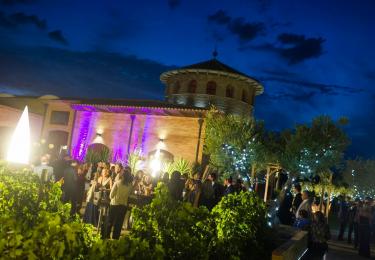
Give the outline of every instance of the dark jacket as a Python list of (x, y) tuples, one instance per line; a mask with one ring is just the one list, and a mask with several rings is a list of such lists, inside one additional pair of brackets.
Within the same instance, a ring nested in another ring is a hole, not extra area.
[(303, 200), (302, 199), (302, 195), (301, 193), (297, 193), (294, 198), (292, 203), (292, 207), (294, 214), (298, 209)]
[(226, 187), (224, 194), (224, 196), (227, 195), (232, 194), (236, 192), (235, 187), (232, 185), (230, 185)]
[(215, 205), (220, 201), (223, 195), (225, 189), (224, 186), (218, 183), (214, 182), (213, 186), (214, 194), (214, 199)]

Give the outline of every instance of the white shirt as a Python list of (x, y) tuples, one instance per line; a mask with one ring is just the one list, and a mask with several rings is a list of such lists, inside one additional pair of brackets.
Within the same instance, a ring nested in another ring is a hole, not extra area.
[(296, 212), (296, 218), (299, 218), (299, 211), (302, 210), (306, 210), (310, 216), (311, 214), (311, 205), (309, 199), (306, 199), (302, 201)]
[(43, 170), (47, 170), (47, 173), (46, 180), (43, 181), (50, 181), (54, 182), (55, 180), (53, 173), (53, 167), (52, 167), (47, 164), (42, 164), (40, 165), (35, 167), (34, 169), (34, 173), (36, 173), (41, 180), (42, 176)]

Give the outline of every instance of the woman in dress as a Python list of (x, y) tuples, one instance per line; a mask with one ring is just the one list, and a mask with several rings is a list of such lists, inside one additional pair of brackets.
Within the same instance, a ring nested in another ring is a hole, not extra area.
[(129, 171), (125, 171), (121, 179), (115, 182), (112, 189), (111, 188), (110, 199), (111, 199), (109, 211), (109, 218), (107, 232), (106, 237), (109, 238), (113, 228), (112, 239), (119, 239), (121, 232), (121, 230), (124, 220), (128, 205), (128, 198), (132, 191), (132, 177)]
[(111, 190), (113, 184), (112, 179), (110, 175), (109, 169), (105, 168), (103, 168), (101, 174), (101, 175), (98, 180), (99, 185), (103, 188), (107, 190)]
[(94, 193), (98, 191), (99, 186), (98, 181), (99, 177), (99, 173), (95, 173), (94, 178), (91, 182), (91, 186), (89, 190), (88, 191), (86, 199), (87, 204), (86, 205), (85, 214), (83, 220), (86, 223), (92, 224), (96, 227), (98, 223), (98, 215), (99, 217), (98, 205), (94, 204)]
[(310, 234), (310, 241), (309, 250), (312, 257), (317, 257), (322, 258), (328, 249), (328, 246), (327, 241), (331, 238), (330, 231), (329, 227), (324, 216), (322, 212), (318, 211), (313, 214), (313, 220), (311, 225)]

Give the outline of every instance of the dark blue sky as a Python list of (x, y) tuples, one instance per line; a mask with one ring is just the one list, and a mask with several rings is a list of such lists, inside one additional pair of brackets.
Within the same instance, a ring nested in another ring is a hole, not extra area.
[(146, 1), (90, 1), (0, 0), (0, 92), (28, 95), (51, 94), (70, 96), (163, 99), (164, 88), (159, 81), (159, 73), (174, 67), (186, 65), (209, 59), (216, 44), (219, 52), (219, 60), (261, 81), (265, 87), (265, 93), (256, 100), (255, 114), (258, 119), (264, 119), (270, 129), (280, 129), (309, 121), (315, 116), (322, 114), (329, 115), (336, 119), (343, 115), (351, 119), (347, 130), (353, 142), (348, 155), (353, 156), (375, 157), (375, 121), (375, 50), (375, 2), (370, 0), (311, 1), (273, 0), (237, 1), (150, 0)]

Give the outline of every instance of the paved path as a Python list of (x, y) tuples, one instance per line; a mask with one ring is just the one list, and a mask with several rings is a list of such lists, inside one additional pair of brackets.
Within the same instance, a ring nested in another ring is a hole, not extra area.
[[(333, 239), (328, 243), (329, 245), (329, 250), (325, 257), (326, 260), (354, 260), (367, 259), (369, 258), (365, 258), (358, 255), (358, 251), (354, 249), (354, 248), (353, 244), (348, 244), (347, 241), (338, 241), (337, 238), (337, 231), (332, 231), (332, 237)], [(370, 259), (375, 259), (375, 247), (373, 243), (371, 245), (371, 254), (372, 258)]]

